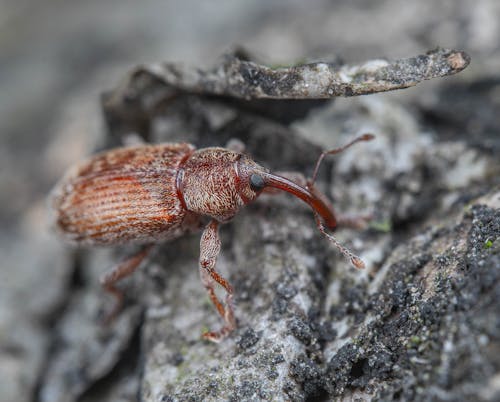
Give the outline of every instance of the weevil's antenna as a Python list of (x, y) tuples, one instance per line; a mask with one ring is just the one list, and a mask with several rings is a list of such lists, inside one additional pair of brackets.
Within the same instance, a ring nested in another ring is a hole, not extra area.
[(316, 163), (312, 178), (307, 183), (307, 189), (290, 180), (281, 176), (266, 172), (260, 174), (263, 180), (265, 186), (276, 188), (290, 193), (308, 203), (313, 210), (317, 226), (320, 231), (343, 255), (355, 268), (360, 269), (364, 268), (365, 264), (361, 259), (344, 246), (340, 244), (334, 236), (326, 231), (323, 221), (329, 229), (335, 229), (337, 222), (332, 208), (320, 193), (315, 191), (314, 183), (317, 176), (320, 164), (326, 155), (336, 154), (341, 152), (358, 142), (365, 141), (369, 141), (375, 138), (373, 134), (363, 134), (345, 145), (341, 147), (325, 151), (321, 154)]
[(322, 223), (320, 218), (316, 212), (315, 215), (315, 220), (318, 228), (321, 232), (342, 254), (355, 268), (360, 269), (364, 269), (365, 265), (361, 258), (356, 255), (344, 246), (338, 242), (338, 240), (331, 234), (327, 233)]
[(338, 148), (333, 149), (322, 152), (317, 161), (315, 167), (312, 177), (310, 181), (310, 185), (313, 185), (316, 179), (319, 169), (319, 167), (325, 156), (339, 153), (343, 151), (358, 142), (365, 141), (369, 141), (374, 139), (376, 137), (372, 134), (367, 133), (357, 137), (350, 142), (345, 145)]

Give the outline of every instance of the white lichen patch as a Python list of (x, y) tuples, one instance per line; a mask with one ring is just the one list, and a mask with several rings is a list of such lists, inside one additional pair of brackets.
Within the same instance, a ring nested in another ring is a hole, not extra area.
[(480, 156), (476, 150), (469, 148), (465, 143), (452, 143), (442, 144), (438, 149), (436, 158), (447, 161), (450, 165), (448, 169), (443, 170), (443, 181), (448, 189), (452, 189), (463, 188), (475, 180), (481, 179), (485, 174), (488, 167), (488, 159)]
[[(372, 60), (364, 64), (357, 66), (343, 66), (338, 72), (338, 77), (340, 82), (348, 84), (352, 82), (356, 76), (363, 74), (365, 76), (375, 73), (378, 70), (389, 65), (389, 64), (386, 60), (376, 59), (377, 60)], [(369, 78), (367, 82), (373, 82)]]
[(331, 70), (328, 64), (324, 63), (317, 63), (314, 67), (308, 68), (304, 68), (301, 72), (301, 80), (298, 80), (294, 87), (294, 90), (299, 91), (307, 92), (308, 96), (312, 97), (317, 96), (324, 95), (325, 89), (329, 87), (335, 79), (335, 75)]

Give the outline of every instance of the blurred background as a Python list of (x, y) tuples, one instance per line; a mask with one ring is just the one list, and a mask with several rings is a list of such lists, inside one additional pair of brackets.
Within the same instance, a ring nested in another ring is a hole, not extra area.
[[(52, 284), (66, 281), (64, 247), (45, 230), (45, 199), (49, 190), (68, 165), (88, 154), (99, 144), (100, 134), (104, 129), (99, 101), (102, 91), (115, 87), (130, 69), (141, 63), (164, 61), (181, 61), (205, 68), (215, 63), (220, 55), (236, 46), (243, 46), (265, 64), (289, 64), (303, 59), (337, 55), (349, 64), (381, 57), (392, 59), (417, 55), (438, 46), (465, 50), (472, 58), (471, 65), (459, 75), (423, 83), (409, 90), (378, 95), (407, 106), (423, 126), (436, 119), (434, 113), (425, 113), (426, 106), (435, 104), (437, 92), (445, 86), (458, 88), (452, 105), (444, 113), (468, 114), (467, 125), (463, 127), (472, 137), (486, 128), (487, 135), (478, 140), (478, 146), (489, 147), (487, 137), (498, 136), (500, 91), (500, 2), (496, 0), (455, 0), (402, 2), (398, 0), (314, 0), (209, 1), (112, 0), (64, 1), (60, 0), (0, 0), (0, 391), (0, 401), (18, 394), (17, 401), (28, 400), (36, 393), (39, 372), (43, 369), (47, 344), (43, 329), (58, 302), (58, 287)], [(471, 87), (477, 88), (470, 102), (462, 102)], [(338, 99), (338, 104), (347, 108), (351, 99)]]
[[(90, 126), (99, 127), (99, 94), (113, 86), (135, 65), (146, 62), (165, 61), (179, 61), (206, 66), (214, 63), (219, 55), (237, 45), (245, 46), (249, 51), (268, 64), (290, 63), (301, 59), (335, 54), (350, 63), (381, 57), (396, 58), (413, 56), (436, 46), (463, 49), (470, 53), (473, 61), (468, 69), (458, 76), (425, 83), (405, 93), (402, 101), (421, 94), (432, 96), (434, 87), (455, 80), (471, 80), (475, 77), (496, 75), (499, 67), (500, 5), (496, 0), (465, 1), (421, 1), (402, 4), (397, 1), (283, 1), (273, 0), (248, 2), (223, 0), (216, 3), (192, 1), (115, 1), (3, 0), (0, 4), (0, 136), (1, 144), (0, 171), (1, 199), (0, 222), (4, 228), (18, 226), (20, 214), (48, 190), (56, 172), (43, 170), (55, 168), (44, 152), (53, 140), (59, 126), (71, 119), (72, 107), (95, 109), (93, 121), (84, 122)], [(390, 93), (382, 96), (397, 97), (399, 93)]]

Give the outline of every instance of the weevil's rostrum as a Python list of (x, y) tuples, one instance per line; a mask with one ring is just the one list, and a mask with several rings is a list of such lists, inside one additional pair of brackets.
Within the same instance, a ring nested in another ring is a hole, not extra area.
[[(358, 268), (363, 266), (361, 260), (340, 244), (324, 228), (334, 229), (338, 220), (328, 199), (315, 188), (314, 182), (319, 165), (325, 155), (339, 152), (357, 142), (371, 140), (373, 136), (364, 134), (343, 147), (324, 152), (318, 160), (312, 180), (302, 178), (299, 183), (269, 172), (246, 155), (226, 148), (208, 148), (196, 150), (194, 146), (184, 143), (171, 143), (120, 148), (101, 153), (70, 169), (56, 186), (51, 195), (51, 212), (55, 226), (65, 239), (77, 244), (92, 245), (143, 244), (143, 248), (135, 255), (121, 263), (102, 278), (102, 285), (118, 299), (110, 318), (117, 313), (124, 297), (116, 285), (117, 281), (133, 272), (148, 253), (153, 244), (177, 238), (188, 232), (201, 229), (204, 221), (209, 220), (201, 237), (199, 266), (201, 278), (211, 300), (224, 321), (224, 326), (218, 331), (205, 333), (204, 338), (218, 342), (236, 327), (232, 304), (233, 288), (216, 270), (216, 261), (221, 246), (218, 234), (219, 224), (229, 221), (243, 206), (256, 199), (262, 191), (277, 189), (290, 193), (308, 203), (313, 210), (318, 229)], [(225, 304), (221, 302), (214, 292), (217, 283), (226, 290)]]

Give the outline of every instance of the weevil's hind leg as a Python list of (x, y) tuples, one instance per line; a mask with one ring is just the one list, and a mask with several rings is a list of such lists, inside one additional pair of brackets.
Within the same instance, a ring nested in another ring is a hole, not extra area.
[[(232, 303), (233, 291), (232, 287), (226, 279), (224, 278), (215, 270), (216, 262), (221, 246), (218, 231), (219, 224), (216, 220), (212, 220), (206, 227), (202, 235), (200, 243), (200, 256), (199, 265), (201, 280), (207, 291), (212, 302), (225, 322), (224, 326), (219, 331), (203, 333), (203, 337), (214, 342), (219, 342), (235, 329), (236, 325), (234, 316)], [(227, 293), (225, 303), (225, 305), (220, 301), (215, 292), (214, 287), (217, 283), (223, 287)]]
[(143, 247), (140, 251), (124, 260), (111, 270), (107, 272), (101, 277), (100, 281), (103, 288), (114, 296), (116, 300), (113, 308), (104, 318), (104, 323), (109, 323), (114, 320), (121, 309), (123, 305), (124, 296), (123, 292), (115, 285), (118, 281), (132, 274), (147, 256), (153, 247), (151, 244)]

